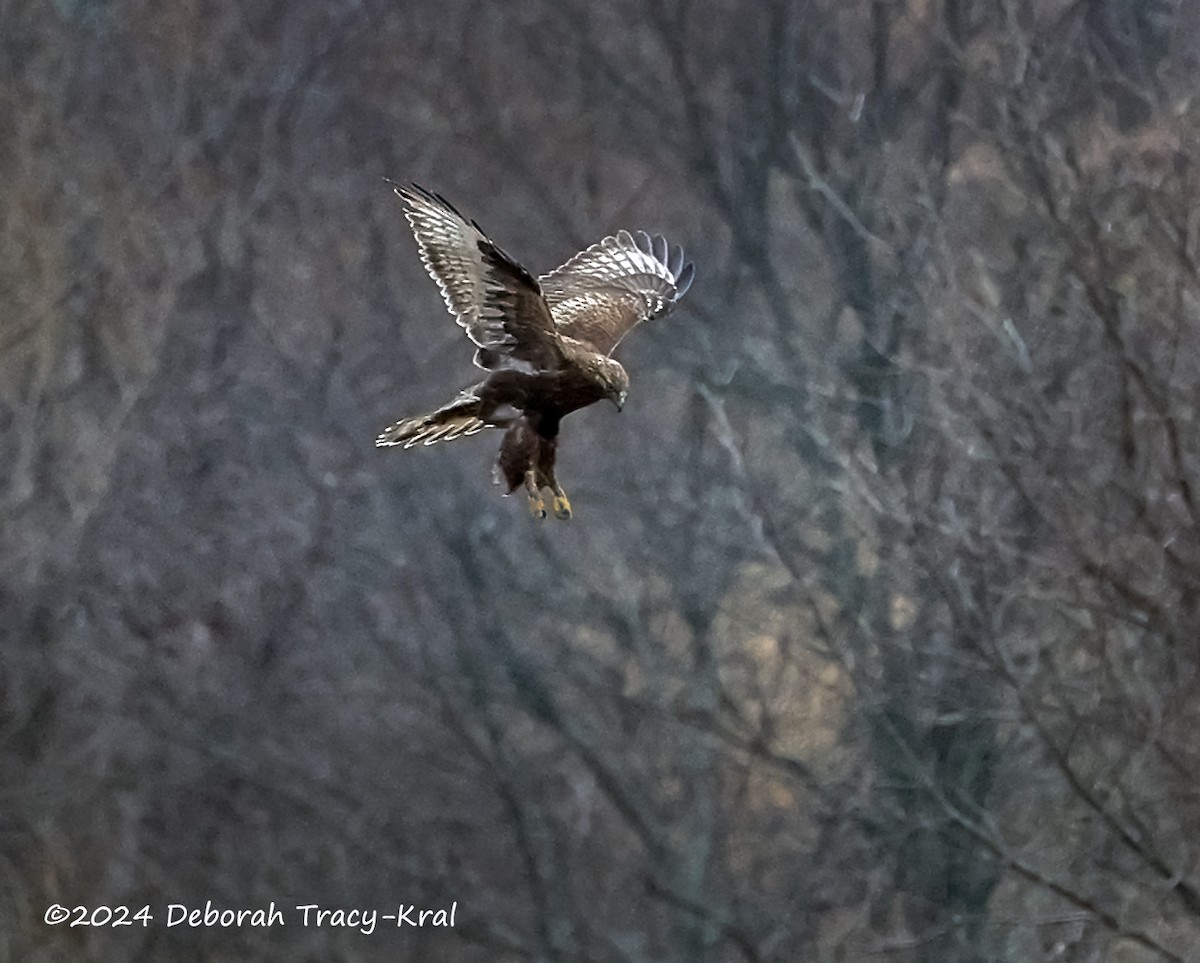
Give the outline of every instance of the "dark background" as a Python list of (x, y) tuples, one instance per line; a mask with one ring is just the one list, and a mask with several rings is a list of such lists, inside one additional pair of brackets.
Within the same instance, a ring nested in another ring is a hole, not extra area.
[[(1200, 941), (1200, 418), (1199, 104), (1200, 5), (1194, 0), (719, 0), (313, 1), (0, 0), (0, 958), (25, 961), (892, 961), (1135, 963), (1195, 959)], [(371, 440), (389, 421), (439, 405), (471, 377), (470, 348), (425, 275), (386, 175), (441, 191), (537, 274), (618, 227), (664, 232), (697, 262), (697, 281), (679, 309), (621, 346), (634, 384), (624, 414), (596, 405), (566, 422), (559, 467), (577, 517), (537, 524), (489, 483), (498, 434), (410, 452), (376, 451)], [(222, 906), (459, 907), (455, 930), (165, 929), (166, 903)], [(154, 906), (156, 924), (115, 931), (43, 924), (48, 904)]]

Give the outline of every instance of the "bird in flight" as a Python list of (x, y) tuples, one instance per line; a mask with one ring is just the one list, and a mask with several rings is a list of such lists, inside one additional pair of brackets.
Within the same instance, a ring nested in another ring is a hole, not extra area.
[(606, 398), (621, 410), (630, 384), (626, 370), (610, 356), (620, 341), (637, 323), (666, 314), (690, 287), (695, 269), (678, 246), (671, 248), (662, 236), (622, 231), (593, 244), (550, 273), (537, 279), (493, 242), (475, 222), (467, 220), (441, 196), (414, 185), (392, 185), (407, 207), (405, 214), (413, 230), (423, 264), (440, 289), (446, 306), (476, 346), (474, 361), (488, 375), (434, 412), (397, 421), (376, 438), (378, 447), (426, 445), (474, 434), (486, 428), (505, 428), (495, 472), (495, 482), (506, 484), (510, 494), (523, 484), (533, 516), (546, 517), (545, 492), (549, 492), (555, 517), (569, 519), (572, 506), (554, 471), (560, 420), (571, 412)]

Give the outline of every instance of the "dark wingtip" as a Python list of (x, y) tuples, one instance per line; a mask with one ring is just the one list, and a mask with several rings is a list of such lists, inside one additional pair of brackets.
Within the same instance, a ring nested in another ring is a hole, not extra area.
[(665, 237), (661, 234), (656, 234), (653, 238), (653, 254), (658, 261), (665, 264), (667, 260), (669, 245)]
[(482, 234), (487, 234), (476, 221), (467, 219), (455, 206), (442, 195), (426, 188), (414, 181), (406, 185), (393, 180), (385, 176), (384, 180), (393, 186), (394, 192), (405, 201), (411, 204), (416, 201), (423, 201), (443, 208), (458, 218), (474, 227)]
[(390, 186), (395, 194), (402, 199), (406, 200), (409, 193), (409, 188), (397, 181), (385, 175), (381, 178)]
[(433, 199), (433, 194), (414, 182), (406, 184), (397, 181), (384, 175), (384, 181), (390, 185), (397, 196), (409, 203), (422, 199), (428, 200)]
[(675, 298), (677, 299), (683, 296), (690, 287), (694, 278), (694, 263), (689, 261), (675, 277), (676, 291)]
[(665, 257), (661, 259), (663, 263), (667, 265), (668, 269), (673, 277), (678, 278), (681, 272), (684, 262), (684, 254), (681, 246), (677, 245), (669, 251), (669, 259)]

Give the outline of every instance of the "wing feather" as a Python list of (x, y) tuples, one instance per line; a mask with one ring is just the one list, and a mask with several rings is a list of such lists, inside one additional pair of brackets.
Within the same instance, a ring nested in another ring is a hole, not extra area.
[(685, 263), (682, 249), (677, 246), (672, 250), (664, 237), (640, 231), (633, 235), (623, 230), (590, 246), (538, 281), (560, 334), (589, 345), (599, 353), (610, 354), (628, 331), (642, 321), (666, 314), (690, 286), (694, 273), (692, 262)]
[(479, 349), (475, 360), (481, 367), (544, 370), (558, 367), (563, 357), (559, 334), (537, 280), (489, 238), (475, 222), (466, 220), (446, 199), (415, 184), (408, 186), (393, 184), (395, 192), (407, 204), (405, 215), (413, 231), (424, 267), (437, 284), (448, 309)]

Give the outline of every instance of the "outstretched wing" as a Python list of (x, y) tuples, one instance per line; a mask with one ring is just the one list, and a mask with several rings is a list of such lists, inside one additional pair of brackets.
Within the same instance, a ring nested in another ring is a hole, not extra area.
[(476, 223), (467, 221), (446, 199), (415, 184), (406, 187), (394, 183), (394, 191), (407, 203), (406, 217), (412, 227), (424, 265), (440, 289), (447, 307), (477, 346), (476, 363), (485, 368), (523, 368), (527, 370), (545, 370), (557, 367), (562, 361), (561, 341), (537, 280), (485, 235)]
[(625, 230), (589, 247), (549, 274), (539, 279), (543, 294), (561, 334), (589, 345), (598, 353), (610, 354), (629, 330), (642, 321), (666, 314), (691, 285), (695, 269), (691, 262), (685, 263), (681, 247), (670, 248), (664, 237), (639, 231), (634, 236)]

